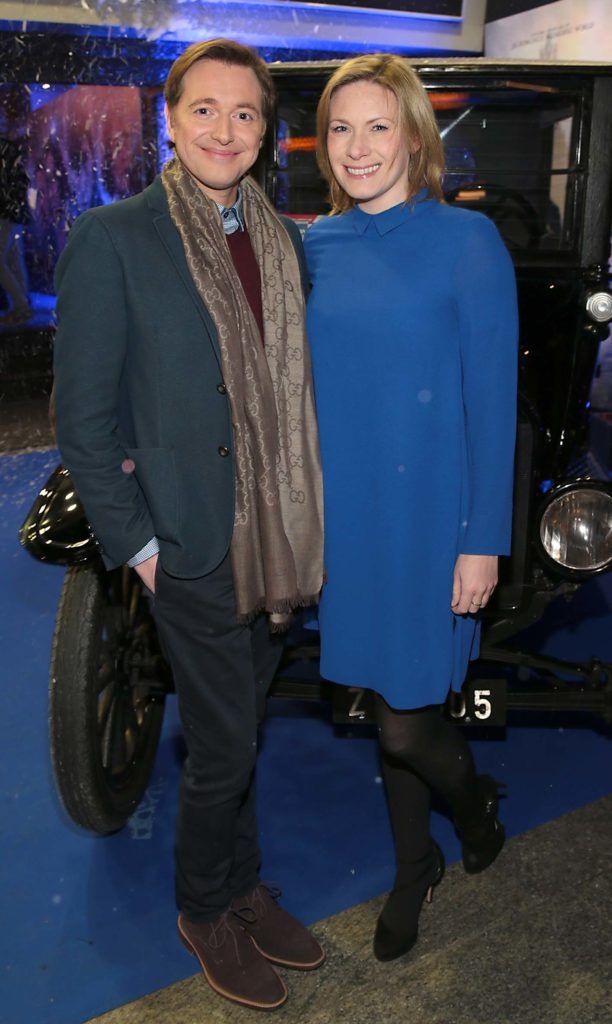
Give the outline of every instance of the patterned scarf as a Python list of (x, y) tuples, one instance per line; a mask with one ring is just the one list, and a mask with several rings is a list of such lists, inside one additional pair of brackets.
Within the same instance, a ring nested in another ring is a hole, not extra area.
[(245, 220), (261, 277), (265, 345), (233, 263), (216, 204), (205, 195), (177, 157), (163, 167), (162, 178), (173, 222), (179, 231), (193, 281), (217, 329), (224, 380), (231, 406), (235, 464), (235, 517), (230, 552), (239, 622), (249, 621), (263, 609), (270, 613), (272, 629), (285, 628), (292, 608), (316, 602), (323, 580), (323, 523), (321, 471), (308, 346), (305, 335), (305, 309), (298, 261), (290, 236), (262, 191), (249, 176), (241, 181)]

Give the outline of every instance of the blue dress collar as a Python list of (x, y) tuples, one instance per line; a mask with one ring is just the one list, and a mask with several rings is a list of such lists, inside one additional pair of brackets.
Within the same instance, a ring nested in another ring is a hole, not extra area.
[(401, 225), (413, 216), (419, 208), (424, 208), (428, 203), (436, 201), (427, 198), (427, 187), (422, 187), (409, 201), (401, 203), (377, 214), (369, 214), (365, 212), (358, 206), (354, 206), (349, 212), (352, 217), (353, 225), (358, 234), (364, 234), (370, 225), (374, 227), (381, 236)]

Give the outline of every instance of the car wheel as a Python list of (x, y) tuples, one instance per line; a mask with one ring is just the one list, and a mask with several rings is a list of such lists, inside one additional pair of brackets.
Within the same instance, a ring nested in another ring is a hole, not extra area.
[(52, 764), (60, 800), (71, 819), (81, 827), (98, 834), (108, 834), (121, 828), (136, 808), (148, 784), (162, 725), (165, 696), (170, 688), (169, 671), (160, 654), (155, 629), (141, 581), (127, 566), (106, 573), (100, 566), (70, 567), (66, 574), (57, 615), (52, 650), (49, 717)]

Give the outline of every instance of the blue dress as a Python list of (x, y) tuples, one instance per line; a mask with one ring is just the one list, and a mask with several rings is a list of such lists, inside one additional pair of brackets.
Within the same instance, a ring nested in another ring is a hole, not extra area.
[(478, 656), (479, 629), (476, 619), (451, 612), (453, 572), (458, 554), (508, 554), (510, 549), (513, 463), (515, 436), (517, 347), (516, 289), (512, 262), (494, 224), (484, 215), (428, 200), (423, 189), (413, 200), (372, 216), (355, 207), (343, 215), (319, 219), (305, 235), (305, 247), (312, 283), (308, 314), (325, 491), (325, 560), (327, 576), (319, 611), (322, 675), (340, 684), (374, 689), (393, 707), (406, 710), (444, 701), (450, 689), (462, 686), (469, 659)]

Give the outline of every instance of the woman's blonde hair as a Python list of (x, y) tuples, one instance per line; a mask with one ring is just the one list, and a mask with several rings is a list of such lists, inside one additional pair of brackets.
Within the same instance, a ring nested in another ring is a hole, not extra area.
[(333, 74), (325, 86), (317, 108), (317, 159), (320, 169), (330, 188), (330, 199), (333, 213), (343, 213), (356, 203), (339, 184), (334, 176), (328, 154), (327, 141), (330, 105), (333, 94), (342, 87), (360, 81), (373, 81), (389, 89), (397, 97), (400, 126), (410, 147), (418, 142), (420, 148), (411, 155), (409, 171), (409, 196), (426, 186), (430, 197), (444, 201), (441, 180), (444, 168), (444, 152), (433, 109), (418, 75), (404, 58), (391, 54), (360, 55), (343, 63)]

